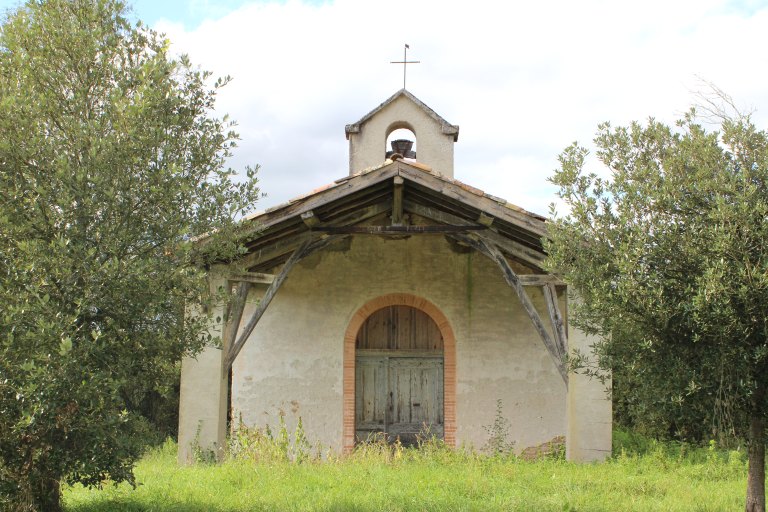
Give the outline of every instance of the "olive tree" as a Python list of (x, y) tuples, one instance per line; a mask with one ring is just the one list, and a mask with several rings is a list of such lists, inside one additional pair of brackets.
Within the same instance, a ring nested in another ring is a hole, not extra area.
[[(597, 163), (589, 157), (588, 150), (575, 144), (560, 154), (560, 166), (551, 179), (568, 211), (552, 221), (549, 268), (562, 274), (579, 292), (582, 306), (576, 311), (577, 323), (602, 339), (595, 347), (600, 368), (614, 368), (643, 383), (641, 399), (653, 396), (660, 411), (728, 407), (735, 431), (749, 441), (749, 468), (746, 510), (765, 511), (764, 473), (768, 372), (768, 133), (758, 129), (747, 114), (719, 118), (718, 131), (710, 131), (693, 110), (673, 127), (656, 121), (615, 128), (608, 124), (601, 125), (595, 139)], [(576, 358), (574, 365), (586, 367), (584, 358)]]
[[(242, 181), (224, 163), (237, 139), (230, 122), (213, 114), (216, 91), (226, 80), (210, 83), (209, 76), (192, 66), (186, 57), (173, 57), (163, 36), (127, 20), (125, 6), (117, 0), (32, 0), (7, 15), (0, 28), (0, 509), (59, 511), (59, 491), (62, 481), (99, 485), (105, 480), (133, 482), (132, 465), (144, 446), (146, 423), (131, 407), (132, 397), (162, 384), (169, 365), (210, 341), (204, 330), (206, 318), (184, 316), (185, 309), (206, 303), (205, 267), (211, 261), (233, 257), (239, 250), (236, 218), (253, 208), (258, 192), (253, 168)], [(207, 232), (214, 242), (200, 246), (189, 241)]]

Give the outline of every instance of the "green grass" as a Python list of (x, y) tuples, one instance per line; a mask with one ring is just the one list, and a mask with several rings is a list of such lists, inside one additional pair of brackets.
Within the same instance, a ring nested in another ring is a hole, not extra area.
[(170, 442), (148, 454), (136, 467), (138, 487), (106, 485), (103, 490), (90, 490), (77, 486), (64, 490), (65, 510), (69, 512), (144, 511), (468, 511), (500, 510), (543, 511), (713, 511), (739, 510), (743, 507), (747, 469), (743, 452), (696, 449), (683, 445), (638, 441), (623, 433), (617, 433), (618, 454), (603, 464), (572, 464), (556, 458), (528, 462), (513, 458), (490, 458), (460, 451), (455, 452), (433, 446), (424, 451), (401, 449), (394, 452), (376, 447), (346, 459), (296, 464), (269, 457), (266, 461), (233, 460), (217, 465), (177, 466), (175, 458), (176, 445)]

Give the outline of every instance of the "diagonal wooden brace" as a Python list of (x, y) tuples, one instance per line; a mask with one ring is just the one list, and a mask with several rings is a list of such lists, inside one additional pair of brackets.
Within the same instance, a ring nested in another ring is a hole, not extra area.
[(224, 369), (229, 372), (229, 370), (248, 339), (290, 271), (297, 263), (307, 256), (323, 248), (333, 241), (339, 238), (339, 236), (330, 236), (320, 239), (309, 239), (296, 249), (283, 266), (280, 272), (274, 279), (248, 321), (239, 335), (236, 342), (230, 346), (227, 355)]
[[(553, 360), (567, 388), (568, 385), (568, 376), (563, 355), (558, 344), (547, 330), (530, 298), (525, 290), (521, 281), (499, 249), (491, 242), (478, 235), (477, 238), (455, 233), (454, 238), (472, 247), (496, 262), (500, 268), (506, 282), (514, 290)], [(557, 327), (553, 325), (553, 330), (557, 331)]]

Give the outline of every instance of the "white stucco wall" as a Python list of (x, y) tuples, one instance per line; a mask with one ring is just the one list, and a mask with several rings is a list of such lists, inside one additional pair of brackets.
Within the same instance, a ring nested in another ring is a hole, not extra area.
[[(181, 465), (194, 462), (195, 448), (219, 457), (223, 456), (226, 439), (227, 375), (223, 371), (223, 350), (215, 347), (208, 347), (194, 357), (185, 357), (182, 361), (180, 385), (178, 442), (179, 442), (178, 461)], [(222, 336), (220, 321), (224, 314), (223, 304), (216, 304), (211, 313), (211, 321), (209, 331), (212, 337), (217, 338)], [(213, 294), (226, 285), (226, 281), (219, 277), (210, 277), (209, 282)]]
[[(607, 393), (611, 386), (610, 379), (606, 382), (577, 373), (571, 372), (569, 376), (569, 385), (567, 401), (567, 414), (566, 455), (569, 460), (590, 461), (602, 461), (612, 453), (612, 403)], [(574, 355), (578, 351), (586, 355), (592, 354), (592, 345), (599, 341), (597, 337), (588, 335), (579, 329), (571, 327), (568, 332), (569, 348)], [(575, 293), (569, 293), (569, 305), (578, 299)]]
[[(446, 315), (456, 336), (457, 394), (457, 444), (468, 443), (479, 449), (489, 437), (482, 427), (493, 423), (497, 399), (503, 399), (504, 414), (511, 424), (510, 433), (518, 451), (566, 434), (566, 389), (550, 357), (512, 290), (506, 285), (497, 266), (479, 253), (455, 253), (441, 235), (395, 240), (363, 235), (333, 246), (300, 262), (291, 272), (233, 366), (232, 405), (236, 417), (253, 426), (276, 425), (278, 412), (282, 410), (291, 429), (300, 415), (309, 438), (340, 451), (342, 438), (342, 355), (344, 333), (353, 314), (368, 301), (389, 293), (410, 293), (430, 300)], [(543, 318), (547, 318), (543, 297), (535, 288), (528, 289)], [(266, 288), (257, 286), (248, 300), (259, 298)], [(254, 306), (253, 302), (246, 307), (244, 322)]]
[(350, 134), (349, 143), (350, 174), (381, 164), (385, 159), (387, 137), (392, 130), (393, 125), (398, 128), (406, 127), (413, 131), (417, 140), (417, 161), (426, 164), (436, 171), (448, 177), (453, 177), (454, 171), (453, 163), (454, 159), (454, 135), (442, 133), (441, 125), (405, 96), (399, 96), (359, 127), (361, 132)]

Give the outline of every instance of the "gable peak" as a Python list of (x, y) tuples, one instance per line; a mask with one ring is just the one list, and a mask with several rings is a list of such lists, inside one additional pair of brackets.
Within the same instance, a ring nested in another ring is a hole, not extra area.
[[(448, 122), (404, 87), (399, 90), (356, 122), (345, 126), (345, 135), (349, 141), (350, 175), (362, 169), (379, 165), (391, 152), (386, 146), (388, 137), (397, 129), (407, 128), (417, 140), (410, 141), (418, 145), (418, 161), (434, 168), (446, 176), (453, 176), (453, 145), (458, 139), (459, 127)], [(415, 158), (416, 154), (412, 152), (402, 156)]]

